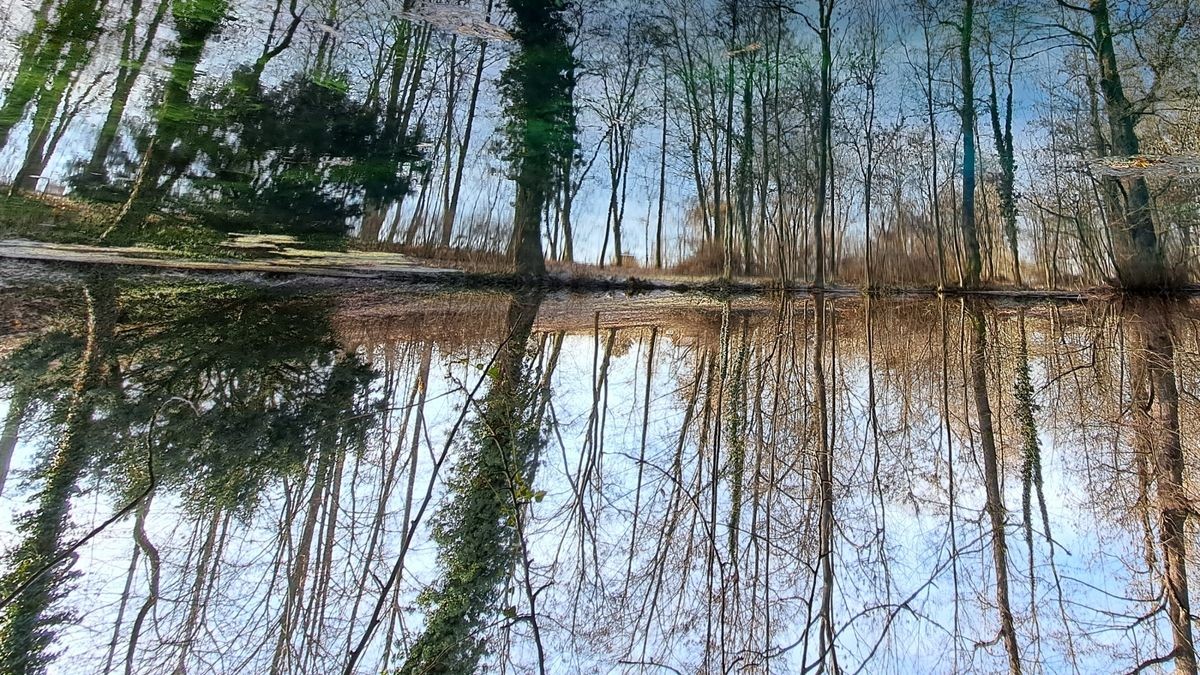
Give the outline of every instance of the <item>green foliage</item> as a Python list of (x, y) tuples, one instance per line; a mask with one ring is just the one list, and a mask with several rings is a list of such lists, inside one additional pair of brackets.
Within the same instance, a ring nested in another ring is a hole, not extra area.
[[(0, 238), (18, 238), (59, 243), (123, 246), (152, 246), (185, 256), (231, 255), (222, 245), (228, 234), (203, 225), (190, 217), (157, 216), (154, 227), (140, 228), (124, 227), (110, 228), (117, 215), (117, 208), (112, 204), (92, 201), (90, 196), (70, 199), (32, 196), (19, 191), (7, 196), (0, 196)], [(334, 248), (345, 245), (340, 238), (322, 237), (306, 237), (306, 243), (321, 248)]]
[[(3, 226), (8, 233), (37, 238), (93, 243), (100, 233), (108, 233), (109, 244), (149, 243), (187, 252), (213, 246), (227, 231), (282, 232), (326, 240), (345, 236), (348, 220), (361, 214), (364, 203), (388, 203), (410, 192), (414, 177), (427, 171), (427, 163), (416, 148), (425, 131), (418, 125), (402, 137), (383, 128), (376, 104), (352, 95), (349, 75), (326, 69), (296, 74), (278, 86), (262, 86), (262, 64), (241, 67), (228, 82), (195, 93), (199, 61), (231, 9), (228, 0), (172, 0), (170, 10), (177, 36), (154, 116), (144, 128), (133, 130), (134, 153), (116, 153), (121, 169), (101, 172), (81, 161), (70, 181), (79, 196), (105, 203), (114, 211), (95, 224), (85, 217), (62, 223), (66, 227), (41, 229), (43, 222)], [(35, 17), (42, 34), (29, 36), (17, 79), (0, 112), (0, 129), (4, 134), (23, 117), (28, 104), (55, 74), (62, 45), (92, 38), (99, 26), (96, 0), (68, 0), (51, 21), (48, 14)], [(138, 194), (127, 213), (120, 208), (136, 190)], [(108, 174), (122, 177), (110, 185)], [(70, 232), (78, 225), (87, 232)]]
[(194, 145), (207, 170), (191, 180), (199, 195), (190, 207), (203, 214), (207, 223), (222, 229), (303, 233), (344, 234), (347, 219), (361, 212), (360, 190), (384, 199), (394, 199), (410, 191), (410, 174), (406, 168), (420, 165), (416, 135), (395, 143), (381, 142), (373, 108), (349, 95), (348, 90), (331, 79), (296, 76), (274, 90), (262, 87), (252, 71), (245, 70), (234, 77), (235, 84), (199, 98), (196, 106), (210, 113), (192, 129), (184, 142)]
[(84, 474), (95, 471), (101, 485), (122, 504), (147, 486), (147, 448), (152, 448), (157, 484), (182, 494), (186, 507), (201, 514), (216, 509), (248, 516), (262, 491), (281, 476), (302, 474), (318, 455), (324, 462), (345, 452), (362, 452), (377, 406), (367, 393), (375, 374), (353, 354), (343, 354), (328, 329), (327, 306), (320, 298), (292, 299), (275, 297), (259, 290), (208, 284), (130, 288), (120, 295), (105, 282), (90, 284), (89, 314), (74, 312), (0, 360), (0, 385), (26, 397), (44, 411), (40, 424), (48, 443), (32, 479), (38, 487), (32, 509), (18, 518), (19, 543), (6, 553), (4, 574), (0, 577), (0, 597), (35, 579), (0, 616), (0, 673), (42, 673), (53, 657), (51, 650), (57, 628), (74, 617), (54, 607), (69, 589), (70, 564), (59, 564), (40, 578), (34, 574), (62, 551), (70, 528), (70, 503)]
[[(259, 494), (277, 477), (302, 472), (317, 447), (335, 448), (340, 452), (361, 451), (377, 405), (365, 394), (375, 374), (355, 356), (342, 354), (330, 331), (321, 299), (287, 299), (244, 288), (203, 284), (130, 288), (119, 296), (120, 328), (107, 346), (113, 372), (103, 380), (104, 386), (86, 392), (97, 412), (86, 433), (89, 465), (100, 468), (112, 492), (124, 498), (144, 487), (146, 446), (153, 443), (158, 481), (182, 492), (189, 507), (201, 513), (216, 507), (248, 514), (253, 509)], [(53, 437), (64, 423), (63, 409), (82, 347), (78, 323), (64, 322), (63, 327), (24, 345), (0, 362), (0, 383), (32, 393), (48, 413), (44, 421)]]
[[(15, 547), (5, 552), (4, 574), (0, 578), (0, 597), (8, 597), (23, 583), (33, 580), (0, 614), (0, 672), (16, 674), (44, 673), (53, 656), (50, 650), (58, 627), (74, 620), (73, 613), (54, 608), (55, 603), (67, 594), (70, 580), (78, 575), (63, 563), (42, 571), (64, 548), (63, 536), (69, 525), (68, 504), (86, 464), (79, 439), (70, 439), (73, 429), (63, 431), (63, 441), (31, 477), (43, 484), (36, 496), (34, 508), (17, 516), (15, 523), (20, 540)], [(84, 419), (74, 424), (87, 424)]]
[(214, 32), (228, 11), (228, 0), (174, 0), (171, 10), (175, 21), (175, 27), (178, 34), (180, 45), (187, 46), (202, 43)]
[(1027, 339), (1025, 332), (1024, 317), (1019, 323), (1021, 331), (1014, 388), (1014, 397), (1017, 405), (1016, 414), (1022, 445), (1022, 465), (1021, 469), (1022, 489), (1022, 503), (1027, 539), (1032, 540), (1032, 495), (1035, 490), (1040, 497), (1042, 490), (1041, 452), (1034, 415), (1038, 408), (1036, 404), (1029, 369)]
[(538, 183), (548, 186), (553, 171), (563, 160), (571, 157), (575, 147), (575, 118), (572, 97), (576, 60), (567, 41), (570, 30), (562, 15), (568, 3), (559, 0), (509, 0), (508, 5), (514, 16), (513, 35), (520, 49), (512, 55), (500, 81), (500, 87), (507, 100), (505, 130), (508, 146), (508, 156), (514, 167), (524, 162), (525, 169), (534, 171)]
[(21, 396), (47, 410), (58, 410), (70, 391), (72, 378), (84, 346), (83, 340), (74, 332), (52, 328), (36, 340), (30, 340), (0, 361), (0, 381), (11, 391), (14, 398)]
[[(61, 429), (50, 453), (40, 461), (32, 478), (40, 484), (32, 502), (33, 508), (16, 518), (19, 542), (5, 553), (5, 571), (0, 577), (0, 597), (13, 598), (0, 615), (0, 668), (6, 673), (43, 673), (52, 656), (49, 652), (57, 626), (71, 619), (71, 614), (55, 610), (53, 604), (67, 591), (67, 583), (72, 576), (69, 564), (52, 564), (64, 550), (64, 536), (70, 525), (70, 501), (89, 460), (88, 435), (93, 423), (99, 397), (94, 394), (109, 385), (109, 346), (113, 328), (113, 296), (102, 280), (87, 285), (87, 313), (85, 347), (72, 365), (67, 394), (54, 397), (62, 411)], [(44, 377), (48, 362), (45, 352), (25, 353), (26, 358), (3, 368), (6, 373), (18, 372), (21, 365), (31, 368), (29, 372), (10, 381), (15, 388)]]
[(105, 465), (117, 467), (112, 479), (132, 491), (144, 464), (144, 444), (154, 443), (159, 482), (182, 491), (189, 506), (202, 512), (215, 507), (249, 514), (262, 490), (275, 478), (304, 471), (311, 453), (324, 446), (352, 452), (363, 447), (373, 408), (363, 394), (374, 375), (357, 357), (339, 354), (319, 299), (281, 299), (246, 289), (200, 287), (159, 291), (152, 301), (130, 298), (126, 304), (131, 331), (119, 347), (129, 360), (127, 395), (109, 419)]
[[(749, 346), (744, 339), (738, 349), (729, 383), (729, 392), (726, 413), (726, 435), (729, 445), (729, 477), (731, 493), (730, 498), (732, 506), (729, 525), (728, 544), (730, 559), (735, 566), (738, 559), (737, 543), (740, 532), (740, 522), (745, 480), (746, 440), (746, 394), (747, 364), (749, 356)], [(725, 350), (730, 350), (728, 326), (724, 326), (723, 342)]]
[(348, 78), (343, 76), (318, 72), (320, 73), (313, 73), (309, 78), (313, 85), (327, 89), (335, 93), (345, 96), (349, 93), (350, 85)]
[[(474, 672), (486, 651), (485, 630), (500, 597), (502, 584), (520, 553), (518, 519), (531, 502), (540, 502), (546, 493), (532, 489), (535, 458), (543, 440), (535, 409), (535, 392), (524, 366), (524, 351), (532, 323), (532, 315), (519, 319), (501, 358), (488, 372), (493, 384), (480, 409), (480, 415), (468, 425), (468, 438), (450, 479), (448, 497), (434, 519), (433, 537), (439, 548), (438, 562), (443, 578), (419, 597), (419, 603), (428, 610), (425, 629), (412, 647), (399, 673), (437, 673), (454, 674)], [(510, 620), (516, 617), (515, 608), (504, 611)]]
[(229, 256), (229, 250), (220, 246), (227, 238), (227, 234), (185, 219), (161, 218), (155, 227), (136, 230), (117, 228), (111, 231), (103, 243), (118, 246), (150, 246), (186, 256), (199, 256), (212, 255)]
[[(53, 609), (55, 603), (67, 594), (70, 580), (78, 575), (63, 565), (58, 565), (45, 574), (6, 608), (0, 619), (0, 672), (15, 675), (32, 675), (45, 672), (54, 655), (50, 651), (54, 641), (57, 627), (71, 622), (76, 618), (72, 612)], [(61, 543), (47, 514), (39, 510), (17, 517), (16, 526), (23, 539), (17, 547), (6, 554), (6, 573), (0, 579), (0, 595), (6, 596), (14, 591), (19, 583), (29, 578), (57, 553)], [(53, 550), (39, 551), (36, 542), (48, 536), (53, 538)]]

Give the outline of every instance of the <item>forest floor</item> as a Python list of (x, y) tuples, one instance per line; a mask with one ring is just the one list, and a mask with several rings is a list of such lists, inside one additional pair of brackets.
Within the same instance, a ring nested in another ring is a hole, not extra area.
[(758, 281), (723, 282), (710, 277), (661, 274), (643, 275), (644, 270), (615, 271), (574, 267), (568, 270), (551, 270), (545, 278), (534, 280), (509, 273), (482, 271), (476, 265), (464, 270), (443, 261), (435, 261), (395, 252), (348, 249), (344, 251), (308, 248), (292, 237), (277, 235), (233, 235), (220, 246), (227, 255), (184, 254), (151, 246), (106, 246), (82, 243), (51, 242), (20, 238), (0, 239), (0, 260), (19, 261), (73, 267), (110, 266), (143, 272), (172, 272), (199, 275), (252, 275), (270, 277), (288, 276), (330, 281), (361, 282), (401, 282), (472, 288), (541, 286), (564, 289), (645, 291), (654, 290), (694, 291), (720, 291), (736, 293), (759, 293), (770, 289), (770, 283)]
[(232, 236), (228, 244), (229, 256), (183, 256), (168, 250), (147, 246), (103, 246), (87, 244), (34, 241), (27, 239), (0, 239), (0, 258), (91, 265), (110, 265), (198, 272), (277, 274), (299, 274), (308, 276), (370, 279), (375, 278), (418, 276), (433, 278), (444, 275), (458, 275), (459, 271), (430, 266), (402, 254), (349, 251), (316, 250), (293, 246), (292, 238), (267, 235)]

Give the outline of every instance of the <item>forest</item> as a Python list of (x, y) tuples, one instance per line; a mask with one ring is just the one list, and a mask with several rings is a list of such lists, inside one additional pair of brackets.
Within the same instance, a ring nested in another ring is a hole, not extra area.
[(1190, 0), (903, 0), (712, 0), (698, 3), (530, 0), (422, 4), (414, 0), (291, 0), (240, 6), (221, 0), (8, 0), (0, 73), (0, 180), (9, 185), (1, 210), (9, 237), (194, 248), (234, 231), (296, 234), (315, 246), (383, 248), (493, 271), (594, 273), (600, 268), (768, 280), (784, 286), (1081, 288), (1107, 285), (1137, 290), (1192, 283), (1200, 165), (1200, 12)]

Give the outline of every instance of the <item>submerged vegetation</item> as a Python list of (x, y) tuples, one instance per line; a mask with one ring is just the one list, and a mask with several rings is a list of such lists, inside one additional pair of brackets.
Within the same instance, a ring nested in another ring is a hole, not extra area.
[[(789, 285), (1082, 287), (1104, 284), (1143, 291), (1194, 282), (1200, 108), (1194, 66), (1200, 59), (1200, 15), (1188, 0), (1071, 3), (1060, 0), (964, 0), (948, 3), (847, 0), (630, 4), (622, 1), (480, 0), (454, 6), (384, 0), (299, 0), (251, 10), (220, 0), (49, 0), (15, 4), (2, 45), (15, 65), (0, 75), (0, 176), (10, 187), (0, 205), (0, 226), (8, 236), (130, 243), (198, 250), (184, 242), (217, 240), (228, 231), (284, 233), (323, 240), (349, 235), (362, 246), (397, 245), (441, 258), (490, 260), (496, 269), (540, 276), (548, 262), (667, 269), (693, 274), (764, 277)], [(41, 191), (69, 203), (52, 229), (28, 209)]]

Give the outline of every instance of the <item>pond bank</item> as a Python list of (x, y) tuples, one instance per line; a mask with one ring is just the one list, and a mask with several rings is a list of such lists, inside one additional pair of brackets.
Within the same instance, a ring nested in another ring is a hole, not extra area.
[[(783, 286), (772, 280), (739, 280), (731, 282), (708, 277), (644, 276), (580, 272), (552, 272), (539, 280), (508, 273), (472, 272), (439, 266), (434, 262), (397, 253), (357, 251), (338, 252), (287, 248), (273, 255), (249, 259), (185, 257), (166, 250), (142, 247), (116, 247), (44, 242), (22, 239), (0, 239), (0, 260), (76, 270), (100, 266), (117, 268), (136, 274), (182, 274), (194, 276), (232, 276), (244, 278), (281, 279), (321, 286), (331, 285), (419, 284), (448, 288), (496, 289), (542, 287), (551, 290), (646, 292), (653, 291), (698, 292), (727, 295), (746, 295), (778, 292), (811, 293), (814, 289), (806, 285)], [(949, 288), (891, 287), (874, 290), (874, 295), (978, 297), (1021, 300), (1081, 301), (1120, 294), (1109, 287), (1079, 290), (996, 288), (973, 289)], [(863, 290), (855, 287), (837, 286), (824, 289), (827, 295), (861, 295)], [(1196, 294), (1200, 289), (1192, 286), (1174, 291), (1181, 294)], [(27, 271), (24, 276), (37, 275)]]

